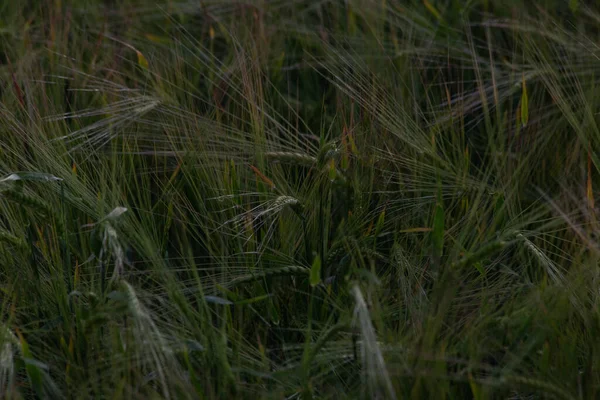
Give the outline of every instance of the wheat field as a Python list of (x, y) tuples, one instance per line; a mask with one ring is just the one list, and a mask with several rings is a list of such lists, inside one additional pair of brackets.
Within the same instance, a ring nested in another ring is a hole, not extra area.
[(129, 0), (115, 1), (69, 0), (0, 1), (0, 398), (13, 399), (590, 399), (600, 398), (600, 228), (596, 203), (600, 186), (600, 93), (595, 83), (600, 67), (600, 10), (595, 1), (571, 0)]

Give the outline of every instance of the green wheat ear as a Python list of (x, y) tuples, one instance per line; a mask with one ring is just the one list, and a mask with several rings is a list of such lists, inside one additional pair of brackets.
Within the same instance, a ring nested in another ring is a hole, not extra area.
[(235, 286), (242, 283), (245, 283), (261, 279), (267, 277), (289, 275), (309, 275), (311, 269), (301, 266), (296, 266), (292, 265), (283, 267), (270, 269), (258, 272), (256, 274), (238, 277), (229, 282), (229, 286)]
[(51, 208), (47, 203), (36, 197), (28, 194), (24, 192), (11, 189), (4, 189), (1, 193), (5, 198), (21, 205), (30, 207), (41, 211), (46, 214), (50, 215), (54, 214)]
[(560, 270), (550, 258), (537, 246), (521, 233), (517, 233), (516, 236), (517, 240), (521, 241), (529, 252), (536, 258), (539, 263), (545, 270), (547, 274), (552, 280), (556, 284), (562, 284), (565, 278), (563, 274)]
[(49, 217), (53, 218), (59, 235), (64, 232), (64, 226), (62, 221), (54, 211), (50, 205), (37, 197), (26, 193), (22, 191), (10, 188), (0, 191), (0, 195), (13, 202), (21, 206), (29, 207), (38, 211)]
[(496, 241), (492, 242), (485, 245), (472, 254), (468, 255), (464, 257), (460, 260), (452, 264), (452, 269), (459, 269), (471, 266), (480, 261), (493, 254), (498, 252), (506, 247), (507, 243), (501, 239)]
[(324, 166), (326, 162), (336, 157), (339, 153), (339, 149), (336, 142), (328, 142), (322, 146), (317, 157), (317, 161), (320, 166)]
[(3, 242), (8, 243), (14, 245), (18, 247), (23, 247), (26, 245), (25, 241), (18, 237), (10, 233), (3, 230), (0, 230), (0, 242)]

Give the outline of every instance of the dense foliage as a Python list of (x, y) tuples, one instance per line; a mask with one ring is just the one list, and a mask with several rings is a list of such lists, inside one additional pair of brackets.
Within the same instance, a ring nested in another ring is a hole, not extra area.
[(598, 398), (600, 394), (600, 226), (595, 202), (600, 184), (600, 91), (596, 87), (596, 73), (600, 73), (600, 13), (593, 1), (465, 0), (233, 0), (5, 1), (0, 1), (0, 395), (4, 398), (142, 399), (509, 398)]

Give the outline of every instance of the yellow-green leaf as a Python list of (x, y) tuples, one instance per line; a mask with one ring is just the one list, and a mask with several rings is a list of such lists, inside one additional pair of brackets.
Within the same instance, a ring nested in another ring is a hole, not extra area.
[(336, 170), (335, 163), (333, 159), (332, 158), (329, 162), (329, 173), (328, 171), (329, 178), (332, 182), (333, 181), (336, 179)]
[(474, 266), (478, 271), (481, 275), (481, 276), (485, 276), (486, 274), (485, 270), (481, 262), (478, 262), (474, 263)]
[(147, 60), (143, 54), (139, 51), (136, 50), (137, 55), (138, 65), (144, 69), (148, 69), (149, 67), (148, 61)]
[(438, 10), (427, 0), (423, 0), (423, 2), (428, 11), (439, 21), (443, 20), (442, 19), (442, 17)]
[(25, 364), (25, 368), (30, 381), (31, 386), (40, 398), (44, 398), (43, 381), (43, 375), (42, 371), (39, 366), (40, 363), (35, 361), (26, 341), (19, 331), (17, 331), (21, 346), (21, 350)]
[(269, 293), (270, 294), (266, 294), (247, 299), (240, 300), (235, 302), (236, 305), (243, 305), (255, 303), (269, 298), (273, 295)]
[(577, 12), (579, 8), (579, 1), (577, 0), (569, 0), (569, 8), (574, 15)]
[(313, 288), (321, 282), (321, 261), (320, 256), (316, 256), (311, 267), (310, 274), (310, 284)]
[(358, 149), (355, 142), (353, 137), (352, 134), (348, 134), (347, 137), (349, 141), (350, 145), (351, 152), (355, 155), (359, 154), (358, 153)]
[(383, 228), (385, 220), (385, 207), (384, 209), (379, 216), (376, 224), (375, 233), (376, 238), (381, 232), (381, 231)]
[(522, 86), (522, 92), (520, 109), (521, 111), (521, 123), (524, 128), (527, 125), (529, 117), (528, 106), (528, 97), (526, 83), (524, 76), (523, 75)]
[(147, 39), (155, 43), (160, 44), (170, 44), (171, 42), (171, 40), (167, 37), (157, 35), (148, 33), (144, 35)]

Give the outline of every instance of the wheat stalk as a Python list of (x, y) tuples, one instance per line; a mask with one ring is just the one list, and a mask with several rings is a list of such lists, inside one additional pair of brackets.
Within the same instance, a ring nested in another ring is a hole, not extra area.
[(308, 275), (310, 271), (308, 268), (300, 266), (286, 266), (284, 267), (268, 269), (261, 271), (251, 275), (243, 276), (236, 278), (229, 282), (228, 286), (234, 286), (242, 283), (246, 283), (264, 278), (273, 276), (288, 275)]

